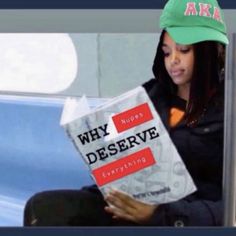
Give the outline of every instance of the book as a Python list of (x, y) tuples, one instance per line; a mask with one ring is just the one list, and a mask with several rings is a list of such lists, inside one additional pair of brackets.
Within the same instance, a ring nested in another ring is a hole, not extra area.
[(90, 109), (88, 102), (85, 96), (80, 99), (68, 98), (64, 105), (61, 120), (61, 124), (79, 152), (90, 172), (92, 177), (104, 196), (111, 188), (121, 191), (143, 202), (151, 204), (160, 204), (172, 202), (180, 199), (196, 191), (196, 187), (178, 152), (162, 122), (160, 117), (144, 88), (140, 86), (111, 99), (97, 107)]

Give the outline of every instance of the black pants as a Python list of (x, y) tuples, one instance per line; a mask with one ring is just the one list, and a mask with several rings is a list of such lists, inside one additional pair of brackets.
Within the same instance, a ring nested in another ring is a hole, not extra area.
[(85, 187), (80, 190), (61, 190), (47, 191), (38, 193), (29, 199), (25, 207), (24, 214), (24, 226), (122, 226), (120, 225), (128, 226), (135, 225), (134, 223), (126, 221), (118, 220), (113, 220), (110, 214), (106, 213), (104, 210), (106, 203), (104, 200), (102, 195), (96, 186), (88, 186), (90, 187)]

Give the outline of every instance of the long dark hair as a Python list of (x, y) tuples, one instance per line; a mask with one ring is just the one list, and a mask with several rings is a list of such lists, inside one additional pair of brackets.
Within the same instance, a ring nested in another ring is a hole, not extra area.
[[(220, 84), (221, 79), (222, 71), (224, 67), (224, 55), (222, 56), (223, 51), (224, 53), (224, 46), (214, 41), (206, 41), (194, 44), (193, 43), (194, 53), (194, 62), (193, 77), (191, 81), (190, 90), (189, 100), (186, 108), (185, 117), (186, 121), (188, 125), (194, 125), (198, 121), (200, 117), (203, 113), (208, 103), (217, 90)], [(177, 91), (177, 87), (172, 81), (166, 70), (164, 62), (164, 54), (162, 48), (163, 40), (165, 31), (163, 31), (161, 35), (153, 65), (153, 73), (155, 78), (159, 80), (165, 90), (167, 96), (172, 97)]]

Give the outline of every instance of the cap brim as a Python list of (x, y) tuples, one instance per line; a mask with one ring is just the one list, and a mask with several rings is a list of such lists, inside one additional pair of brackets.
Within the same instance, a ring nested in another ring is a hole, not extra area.
[(165, 29), (170, 35), (173, 40), (177, 43), (182, 44), (192, 44), (204, 41), (216, 41), (220, 42), (224, 44), (228, 44), (229, 42), (227, 36), (221, 32), (215, 30), (210, 28), (194, 26), (195, 27), (169, 27)]

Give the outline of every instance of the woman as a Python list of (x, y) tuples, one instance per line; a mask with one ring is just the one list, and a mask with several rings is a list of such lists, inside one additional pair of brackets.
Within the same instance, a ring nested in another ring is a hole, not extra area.
[[(165, 7), (160, 21), (163, 29), (158, 46), (153, 68), (155, 78), (143, 85), (149, 95), (179, 152), (198, 189), (196, 192), (176, 202), (160, 205), (151, 205), (143, 203), (123, 193), (113, 190), (104, 199), (96, 186), (86, 187), (78, 191), (51, 191), (38, 194), (28, 201), (25, 211), (25, 225), (128, 225), (185, 226), (222, 225), (222, 185), (223, 147), (223, 98), (222, 63), (221, 58), (222, 44), (228, 44), (223, 16), (218, 5), (215, 0), (202, 1), (169, 0)], [(106, 204), (111, 203), (112, 207)]]
[[(107, 211), (120, 218), (134, 221), (138, 223), (144, 223), (158, 225), (220, 225), (222, 220), (222, 208), (221, 204), (222, 182), (223, 150), (223, 85), (220, 79), (220, 72), (218, 54), (218, 44), (214, 42), (202, 42), (192, 45), (188, 45), (176, 44), (167, 32), (163, 31), (154, 64), (153, 71), (157, 79), (151, 80), (144, 85), (163, 121), (169, 131), (171, 137), (197, 186), (198, 191), (182, 200), (173, 203), (157, 206), (151, 206), (132, 200), (128, 196), (124, 196), (120, 193), (113, 193), (108, 196), (106, 200), (118, 208), (112, 208), (106, 207)], [(124, 207), (130, 203), (130, 208)], [(208, 68), (208, 73), (203, 69)]]

